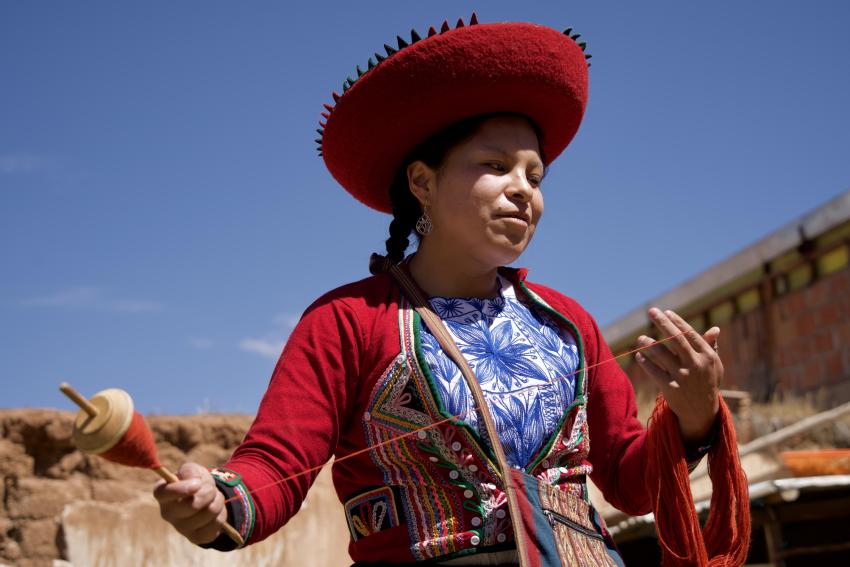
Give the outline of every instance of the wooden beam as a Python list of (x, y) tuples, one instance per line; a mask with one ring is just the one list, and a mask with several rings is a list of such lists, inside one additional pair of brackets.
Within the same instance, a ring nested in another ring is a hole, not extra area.
[(775, 506), (774, 511), (778, 520), (783, 523), (808, 521), (815, 520), (824, 520), (830, 518), (850, 518), (850, 498), (845, 497), (834, 499), (785, 503)]
[(786, 440), (816, 427), (830, 422), (843, 416), (850, 413), (850, 401), (836, 407), (805, 418), (793, 424), (761, 437), (740, 447), (738, 455), (742, 457), (748, 454), (764, 450), (780, 443)]
[(779, 567), (784, 567), (786, 563), (782, 560), (781, 551), (784, 545), (784, 540), (780, 523), (776, 518), (773, 507), (767, 505), (765, 509), (768, 519), (763, 526), (765, 538), (765, 544), (769, 562)]
[[(763, 451), (783, 442), (788, 439), (814, 428), (828, 423), (850, 413), (850, 401), (836, 407), (805, 418), (791, 425), (756, 439), (739, 447), (739, 457), (741, 458), (748, 454)], [(696, 470), (691, 476), (692, 480), (708, 475), (707, 467)]]
[(814, 546), (800, 547), (783, 550), (780, 554), (783, 558), (788, 557), (811, 555), (840, 552), (841, 551), (850, 550), (850, 542), (842, 542), (842, 543)]

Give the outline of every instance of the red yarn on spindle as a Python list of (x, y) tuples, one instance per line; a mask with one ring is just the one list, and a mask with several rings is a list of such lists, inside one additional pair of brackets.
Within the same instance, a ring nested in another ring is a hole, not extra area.
[(129, 428), (118, 443), (100, 456), (110, 461), (129, 466), (155, 469), (162, 466), (158, 459), (155, 442), (153, 436), (140, 412), (135, 411)]
[(658, 396), (650, 422), (647, 440), (647, 464), (646, 485), (651, 496), (659, 543), (662, 549), (662, 564), (666, 567), (700, 566), (698, 567), (741, 566), (747, 558), (751, 529), (747, 480), (738, 456), (736, 436), (731, 414), (724, 401), (720, 399), (719, 432), (708, 454), (708, 466), (712, 487), (709, 515), (705, 527), (701, 530), (690, 488), (690, 481), (678, 421), (662, 396)]

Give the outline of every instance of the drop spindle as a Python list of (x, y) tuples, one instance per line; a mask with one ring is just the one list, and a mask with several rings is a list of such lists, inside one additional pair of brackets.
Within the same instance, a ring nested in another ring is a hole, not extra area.
[[(114, 388), (103, 390), (94, 395), (91, 399), (87, 399), (67, 383), (62, 383), (58, 388), (81, 408), (74, 421), (73, 440), (77, 448), (86, 453), (100, 456), (110, 461), (129, 466), (151, 469), (168, 483), (176, 482), (180, 479), (159, 461), (153, 436), (140, 413), (135, 411), (132, 399), (126, 391)], [(223, 523), (220, 528), (240, 547), (245, 543), (238, 531), (231, 524)]]

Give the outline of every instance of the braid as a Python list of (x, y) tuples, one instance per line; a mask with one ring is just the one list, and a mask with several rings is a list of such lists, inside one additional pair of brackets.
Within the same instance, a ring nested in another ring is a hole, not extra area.
[(409, 224), (398, 218), (394, 218), (391, 222), (389, 228), (390, 236), (386, 241), (387, 258), (394, 263), (400, 262), (404, 257), (406, 251), (410, 244), (409, 239), (411, 228)]
[(406, 169), (402, 169), (397, 176), (390, 189), (390, 197), (392, 205), (393, 218), (389, 228), (390, 235), (386, 242), (387, 258), (395, 264), (401, 261), (410, 243), (408, 238), (413, 229), (418, 218), (421, 213), (419, 203), (408, 188)]

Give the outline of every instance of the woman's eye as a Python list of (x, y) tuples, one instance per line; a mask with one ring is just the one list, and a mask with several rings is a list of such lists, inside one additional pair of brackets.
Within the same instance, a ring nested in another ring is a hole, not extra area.
[(501, 163), (497, 162), (489, 162), (484, 165), (490, 166), (489, 167), (496, 170), (497, 171), (504, 172), (505, 170), (504, 166)]

